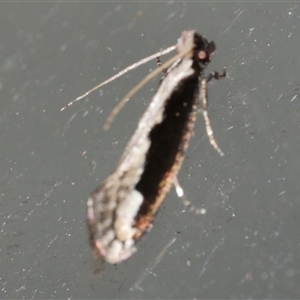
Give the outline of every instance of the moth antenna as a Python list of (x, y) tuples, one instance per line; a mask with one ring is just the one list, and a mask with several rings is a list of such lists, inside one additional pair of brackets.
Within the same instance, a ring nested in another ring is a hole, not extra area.
[(117, 104), (108, 117), (106, 122), (104, 126), (104, 130), (108, 130), (110, 128), (111, 124), (116, 116), (120, 111), (128, 100), (151, 79), (178, 59), (182, 57), (188, 53), (192, 50), (192, 46), (184, 51), (181, 52), (174, 56), (155, 70), (153, 71), (145, 77), (123, 97), (121, 101)]
[(96, 90), (105, 85), (109, 83), (128, 72), (133, 69), (147, 62), (156, 58), (158, 57), (156, 56), (164, 55), (172, 51), (176, 48), (176, 45), (173, 45), (164, 50), (160, 51), (141, 60), (140, 61), (133, 64), (124, 69), (115, 75), (94, 87), (85, 93), (81, 95), (60, 109), (62, 111), (84, 98)]

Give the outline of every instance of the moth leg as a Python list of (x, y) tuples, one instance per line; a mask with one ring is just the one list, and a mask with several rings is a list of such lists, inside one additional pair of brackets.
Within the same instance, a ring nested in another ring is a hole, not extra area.
[(226, 77), (226, 68), (224, 68), (222, 73), (220, 74), (219, 72), (213, 71), (207, 76), (206, 81), (207, 82), (208, 82), (212, 79), (214, 78), (214, 79), (218, 80), (222, 78)]
[(181, 187), (179, 182), (178, 179), (177, 175), (176, 175), (173, 182), (177, 195), (182, 201), (184, 206), (189, 207), (191, 211), (192, 211), (196, 210), (194, 209), (195, 207), (191, 205), (191, 202), (187, 200), (187, 199), (184, 194), (183, 188)]
[(182, 201), (184, 205), (184, 206), (188, 207), (190, 212), (194, 212), (197, 214), (201, 214), (205, 213), (206, 210), (202, 208), (197, 208), (196, 206), (192, 205), (190, 201), (188, 200), (184, 194), (184, 192), (182, 188), (179, 183), (178, 178), (177, 176), (176, 176), (173, 183), (177, 194), (178, 196)]
[[(182, 198), (184, 194), (184, 192), (182, 188), (179, 183), (177, 175), (174, 179), (174, 182), (173, 183), (177, 194), (179, 198)], [(187, 205), (190, 205), (190, 202), (188, 202)]]
[[(162, 65), (160, 57), (157, 57), (156, 59), (158, 68), (160, 68)], [(167, 69), (165, 68), (166, 69), (162, 69), (162, 72), (165, 77), (167, 74)]]
[(206, 129), (207, 134), (210, 142), (212, 146), (216, 149), (221, 156), (225, 155), (224, 154), (217, 144), (213, 134), (213, 132), (208, 115), (207, 109), (208, 105), (207, 96), (208, 96), (207, 91), (207, 82), (213, 78), (218, 77), (216, 78), (221, 78), (225, 76), (224, 72), (220, 75), (216, 72), (211, 72), (207, 79), (203, 76), (201, 77), (200, 90), (200, 99), (202, 103), (202, 113), (204, 118)]

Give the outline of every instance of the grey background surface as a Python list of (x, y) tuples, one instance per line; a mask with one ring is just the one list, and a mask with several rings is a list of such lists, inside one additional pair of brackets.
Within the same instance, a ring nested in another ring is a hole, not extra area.
[[(300, 150), (299, 88), (300, 10), (297, 2), (268, 3), (230, 2), (169, 2), (90, 2), (0, 3), (0, 10), (0, 214), (0, 297), (21, 299), (70, 298), (130, 298), (134, 299), (185, 298), (233, 299), (238, 298), (300, 298), (299, 230)], [(187, 197), (195, 206), (206, 208), (206, 215), (196, 215), (187, 211), (172, 189), (158, 214), (153, 229), (138, 245), (138, 252), (127, 261), (116, 266), (107, 265), (101, 274), (93, 276), (94, 263), (88, 244), (85, 223), (86, 197), (114, 168), (143, 111), (147, 106), (158, 85), (159, 77), (149, 83), (131, 99), (107, 133), (101, 130), (106, 118), (121, 97), (156, 65), (153, 61), (110, 84), (62, 113), (59, 108), (85, 91), (136, 61), (176, 42), (182, 30), (194, 29), (216, 43), (218, 49), (208, 70), (220, 70), (225, 66), (228, 72), (227, 79), (209, 84), (209, 114), (218, 144), (225, 153), (223, 158), (211, 147), (206, 136), (203, 119), (199, 115), (194, 135), (179, 177)]]

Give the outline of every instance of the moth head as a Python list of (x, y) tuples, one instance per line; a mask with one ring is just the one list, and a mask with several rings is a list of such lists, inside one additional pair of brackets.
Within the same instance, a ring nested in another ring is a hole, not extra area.
[(216, 48), (214, 41), (208, 42), (206, 38), (202, 36), (195, 33), (194, 38), (194, 58), (204, 67), (209, 63), (211, 59), (215, 52)]

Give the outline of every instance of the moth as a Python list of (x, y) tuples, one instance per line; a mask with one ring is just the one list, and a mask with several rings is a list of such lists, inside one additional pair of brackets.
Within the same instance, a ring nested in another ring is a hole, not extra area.
[[(212, 72), (205, 78), (204, 71), (209, 63), (216, 49), (215, 43), (198, 34), (194, 30), (183, 31), (176, 45), (177, 54), (172, 65), (165, 69), (158, 89), (140, 120), (116, 168), (99, 187), (92, 192), (87, 201), (87, 224), (89, 232), (90, 244), (96, 258), (101, 258), (112, 264), (118, 263), (130, 257), (136, 250), (136, 243), (152, 226), (153, 219), (166, 195), (177, 180), (177, 176), (192, 135), (197, 115), (201, 108), (204, 118), (207, 132), (210, 142), (219, 153), (224, 155), (216, 143), (207, 113), (207, 94), (206, 85), (212, 78), (219, 79), (226, 76), (225, 68), (222, 73)], [(164, 63), (160, 69), (166, 65)]]

